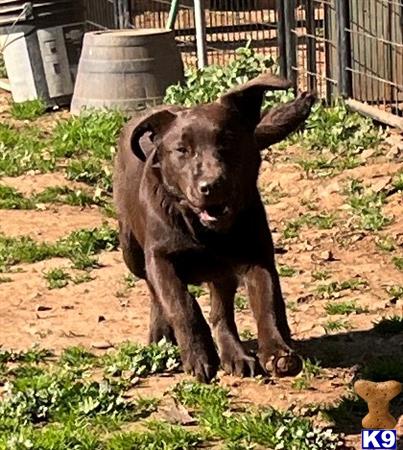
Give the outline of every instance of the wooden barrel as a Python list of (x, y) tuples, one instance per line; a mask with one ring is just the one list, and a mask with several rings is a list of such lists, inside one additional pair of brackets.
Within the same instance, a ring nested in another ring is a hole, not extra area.
[(161, 103), (167, 87), (184, 79), (183, 66), (180, 53), (175, 41), (174, 32), (163, 29), (140, 29), (138, 30), (118, 30), (89, 32), (85, 34), (71, 106), (71, 112), (76, 115), (84, 108), (113, 108), (125, 111), (137, 111)]

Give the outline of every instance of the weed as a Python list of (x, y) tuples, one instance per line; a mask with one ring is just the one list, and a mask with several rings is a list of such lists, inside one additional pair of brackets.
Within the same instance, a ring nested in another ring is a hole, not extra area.
[(324, 270), (315, 270), (317, 271), (313, 271), (311, 275), (313, 280), (317, 281), (321, 280), (325, 280), (329, 278), (330, 277), (330, 273), (328, 271)]
[(63, 269), (61, 268), (56, 268), (48, 271), (44, 273), (44, 278), (47, 280), (49, 289), (59, 289), (64, 287), (67, 286), (69, 280), (71, 280), (71, 275)]
[(71, 279), (74, 284), (81, 284), (89, 282), (94, 280), (94, 277), (93, 277), (89, 274), (85, 272), (77, 275)]
[(386, 289), (387, 292), (393, 300), (398, 300), (403, 299), (403, 286), (399, 285), (391, 285), (393, 286), (388, 286)]
[(279, 276), (284, 277), (292, 277), (297, 272), (296, 269), (286, 265), (279, 265), (278, 270)]
[(375, 146), (380, 143), (382, 136), (379, 129), (375, 126), (371, 120), (357, 113), (351, 113), (342, 102), (340, 102), (331, 107), (325, 107), (319, 103), (314, 106), (305, 126), (304, 131), (296, 137), (305, 147), (311, 150), (321, 150), (325, 148), (336, 154), (340, 154), (349, 156), (353, 156), (365, 149)]
[(0, 276), (0, 285), (1, 283), (5, 283), (12, 282), (13, 280), (13, 279), (9, 277)]
[(381, 192), (373, 192), (369, 190), (365, 190), (363, 186), (357, 182), (353, 185), (350, 185), (350, 194), (348, 203), (353, 213), (359, 218), (359, 226), (366, 230), (377, 231), (392, 223), (392, 219), (382, 214), (382, 206), (385, 201), (385, 194)]
[(383, 318), (379, 321), (374, 323), (374, 327), (373, 330), (378, 333), (387, 335), (390, 334), (397, 334), (403, 332), (403, 316), (394, 315), (389, 317)]
[(54, 187), (48, 187), (43, 191), (37, 194), (33, 198), (34, 203), (43, 203), (66, 204), (73, 206), (78, 206), (82, 207), (92, 205), (96, 205), (103, 206), (105, 201), (102, 199), (89, 194), (90, 193), (80, 190), (74, 190), (67, 187), (56, 186)]
[(334, 295), (348, 289), (355, 291), (360, 290), (368, 286), (368, 282), (360, 278), (354, 278), (339, 282), (331, 282), (327, 284), (321, 284), (316, 287), (316, 293), (319, 298), (331, 298), (336, 296)]
[(296, 448), (300, 450), (333, 449), (337, 448), (338, 442), (338, 436), (333, 434), (329, 431), (314, 428), (309, 420), (297, 417), (288, 411), (282, 412), (269, 408), (254, 410), (244, 410), (237, 412), (231, 411), (228, 395), (228, 391), (221, 387), (214, 385), (207, 386), (194, 383), (184, 382), (176, 386), (173, 391), (173, 395), (183, 404), (196, 409), (196, 415), (202, 427), (214, 438), (224, 439), (228, 448), (251, 448), (252, 444), (257, 444), (266, 448)]
[(322, 369), (319, 361), (312, 361), (308, 358), (303, 360), (303, 369), (301, 373), (292, 383), (292, 388), (299, 390), (308, 389), (310, 386), (313, 378), (318, 376), (322, 373)]
[(133, 375), (144, 376), (164, 371), (172, 371), (177, 369), (180, 363), (178, 349), (170, 343), (162, 339), (158, 344), (152, 344), (143, 347), (129, 343), (122, 344), (118, 351), (111, 355), (105, 355), (103, 364), (107, 373), (115, 376), (120, 374), (124, 371), (130, 371)]
[(240, 312), (244, 311), (248, 309), (248, 302), (247, 298), (242, 295), (238, 294), (236, 294), (234, 300), (234, 304), (235, 310), (236, 312)]
[(319, 214), (306, 214), (302, 215), (295, 219), (288, 221), (283, 231), (283, 235), (285, 239), (298, 237), (300, 229), (304, 226), (314, 226), (320, 229), (330, 229), (334, 226), (336, 221), (336, 217), (332, 214), (324, 213)]
[(125, 116), (117, 111), (97, 111), (85, 111), (80, 116), (74, 117), (70, 117), (68, 120), (59, 122), (55, 129), (52, 143), (55, 155), (58, 157), (70, 158), (82, 155), (92, 156), (104, 160), (112, 160), (115, 150), (116, 140), (120, 131), (126, 120)]
[(106, 446), (106, 450), (126, 450), (133, 449), (154, 450), (181, 450), (194, 448), (198, 446), (202, 439), (199, 433), (185, 429), (185, 428), (162, 422), (153, 421), (148, 423), (149, 431), (141, 432), (130, 432), (120, 433), (112, 437), (108, 442)]
[(330, 320), (323, 324), (323, 327), (326, 334), (330, 334), (334, 332), (350, 329), (351, 328), (350, 324), (346, 321), (340, 320)]
[(252, 330), (248, 329), (250, 328), (246, 328), (242, 330), (239, 335), (241, 339), (241, 340), (248, 341), (253, 339), (256, 337)]
[(368, 309), (360, 307), (355, 300), (347, 301), (335, 303), (336, 302), (328, 302), (324, 308), (327, 314), (332, 315), (349, 315), (354, 313), (357, 314), (368, 312)]
[(11, 187), (0, 185), (0, 209), (31, 209), (33, 205), (31, 201), (27, 199), (20, 193), (15, 189)]
[(298, 310), (298, 306), (297, 302), (293, 301), (289, 301), (288, 303), (287, 301), (287, 308), (292, 312), (297, 312)]
[(62, 366), (75, 367), (90, 366), (96, 363), (96, 359), (95, 355), (91, 353), (82, 347), (70, 347), (65, 349), (61, 355), (58, 363)]
[(48, 151), (46, 147), (46, 143), (41, 139), (40, 130), (26, 127), (17, 130), (8, 125), (0, 124), (0, 176), (18, 176), (30, 170), (36, 170), (42, 172), (47, 172), (55, 169), (55, 159)]
[(392, 184), (397, 191), (403, 191), (403, 171), (400, 171), (395, 175), (393, 179)]
[(136, 276), (131, 273), (127, 273), (129, 274), (125, 275), (124, 280), (125, 283), (127, 288), (130, 288), (128, 289), (135, 287), (136, 283), (137, 283), (138, 279)]
[(396, 256), (392, 258), (392, 261), (397, 270), (403, 271), (403, 257), (400, 257)]
[[(203, 69), (189, 69), (186, 73), (186, 79), (184, 84), (171, 86), (167, 89), (164, 102), (170, 104), (179, 104), (189, 107), (197, 104), (214, 101), (223, 93), (227, 91), (234, 86), (245, 82), (268, 70), (269, 68), (277, 70), (277, 66), (275, 61), (271, 56), (258, 54), (249, 44), (246, 47), (237, 49), (235, 59), (225, 66), (208, 65)], [(266, 108), (280, 101), (285, 101), (293, 97), (292, 92), (269, 92), (266, 96), (266, 100), (264, 106)]]
[(36, 99), (34, 100), (30, 100), (18, 103), (13, 102), (10, 111), (12, 116), (17, 119), (22, 120), (33, 120), (43, 115), (46, 111), (46, 103), (41, 99)]
[(6, 350), (0, 349), (0, 363), (15, 363), (17, 362), (22, 363), (37, 363), (45, 361), (54, 355), (53, 353), (45, 349), (41, 349), (35, 346), (30, 349), (25, 351), (17, 352)]
[(21, 263), (31, 263), (54, 257), (63, 257), (70, 258), (78, 269), (88, 267), (89, 263), (95, 264), (91, 256), (103, 250), (110, 251), (116, 249), (118, 244), (117, 231), (105, 226), (88, 230), (82, 230), (76, 231), (65, 237), (53, 244), (36, 242), (31, 238), (26, 236), (15, 238), (10, 238), (0, 234), (0, 267), (6, 267)]
[(191, 295), (195, 298), (197, 299), (201, 297), (202, 296), (207, 294), (206, 290), (201, 286), (197, 285), (188, 285), (188, 290)]
[(376, 246), (381, 250), (387, 252), (393, 252), (391, 251), (395, 250), (395, 242), (392, 237), (386, 236), (384, 237), (379, 237), (376, 241)]

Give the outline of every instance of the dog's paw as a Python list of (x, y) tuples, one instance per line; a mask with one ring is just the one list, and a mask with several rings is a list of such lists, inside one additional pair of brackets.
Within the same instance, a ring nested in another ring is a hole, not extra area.
[(291, 350), (278, 350), (270, 354), (264, 354), (259, 356), (259, 359), (263, 368), (268, 372), (274, 373), (278, 377), (294, 376), (298, 375), (301, 371), (303, 367), (302, 358), (301, 360), (300, 356)]
[(240, 343), (228, 345), (220, 351), (221, 366), (226, 373), (239, 376), (243, 376), (254, 377), (256, 373), (256, 359), (253, 357), (248, 355), (242, 347)]
[(219, 365), (219, 360), (218, 355), (214, 347), (210, 348), (206, 348), (203, 346), (195, 345), (190, 351), (182, 352), (183, 367), (184, 371), (193, 375), (199, 382), (208, 383), (214, 378), (217, 373)]

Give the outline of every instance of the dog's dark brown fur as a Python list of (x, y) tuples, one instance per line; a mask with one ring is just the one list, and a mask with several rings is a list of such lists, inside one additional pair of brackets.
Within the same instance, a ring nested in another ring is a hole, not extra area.
[[(234, 320), (234, 296), (241, 279), (246, 283), (251, 307), (257, 323), (260, 365), (266, 369), (274, 369), (279, 375), (296, 374), (302, 369), (300, 359), (293, 353), (283, 298), (275, 265), (273, 244), (264, 209), (256, 185), (261, 160), (259, 150), (282, 139), (297, 127), (308, 115), (313, 101), (310, 95), (302, 95), (295, 101), (271, 110), (261, 120), (260, 111), (264, 92), (269, 89), (286, 89), (289, 82), (269, 75), (263, 75), (225, 94), (219, 101), (190, 108), (162, 106), (145, 117), (134, 119), (127, 124), (121, 135), (115, 170), (114, 193), (120, 228), (120, 240), (125, 262), (132, 273), (147, 281), (151, 298), (150, 341), (159, 341), (164, 336), (179, 343), (184, 369), (203, 381), (210, 381), (216, 374), (219, 364), (229, 373), (254, 375), (256, 362), (242, 347)], [(209, 283), (211, 298), (211, 323), (218, 349), (218, 356), (209, 327), (196, 300), (188, 293), (187, 284)]]

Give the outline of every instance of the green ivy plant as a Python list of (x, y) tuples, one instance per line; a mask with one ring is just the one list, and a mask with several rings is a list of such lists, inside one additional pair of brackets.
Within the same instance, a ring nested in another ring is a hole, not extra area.
[[(225, 66), (209, 65), (202, 69), (189, 68), (186, 72), (185, 81), (183, 85), (178, 84), (168, 87), (165, 97), (164, 103), (171, 104), (180, 104), (186, 107), (190, 107), (194, 105), (215, 101), (220, 95), (237, 85), (242, 84), (264, 72), (269, 71), (277, 74), (279, 69), (278, 64), (272, 56), (259, 54), (251, 47), (249, 42), (246, 46), (236, 50), (235, 59)], [(264, 108), (267, 108), (276, 103), (283, 101), (287, 101), (293, 98), (292, 91), (274, 91), (267, 93)]]

